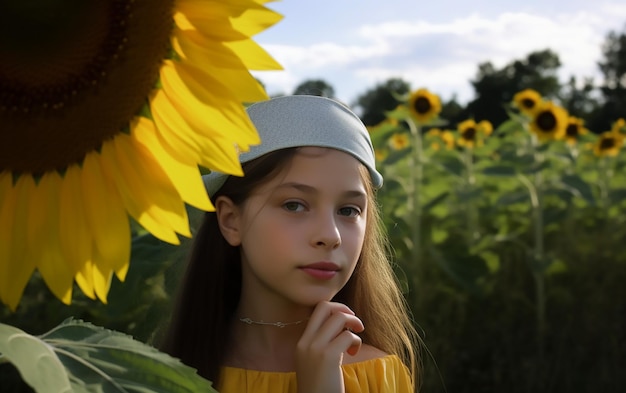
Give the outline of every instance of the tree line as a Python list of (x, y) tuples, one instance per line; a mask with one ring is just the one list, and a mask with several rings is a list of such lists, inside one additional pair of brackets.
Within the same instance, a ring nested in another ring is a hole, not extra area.
[[(606, 35), (601, 48), (601, 59), (597, 63), (602, 78), (598, 82), (592, 77), (577, 78), (572, 76), (564, 83), (559, 80), (557, 73), (562, 64), (557, 53), (548, 48), (532, 52), (522, 59), (516, 59), (498, 69), (490, 60), (479, 64), (475, 77), (470, 81), (474, 91), (473, 99), (465, 105), (460, 104), (455, 97), (443, 102), (440, 117), (453, 125), (470, 118), (476, 121), (488, 120), (496, 128), (508, 118), (505, 105), (511, 102), (515, 94), (525, 89), (533, 89), (547, 99), (556, 101), (572, 115), (585, 120), (585, 126), (596, 134), (609, 130), (613, 121), (619, 118), (626, 118), (626, 24), (622, 32), (611, 31)], [(410, 83), (400, 78), (390, 78), (359, 95), (351, 105), (359, 111), (362, 121), (369, 126), (376, 125), (385, 119), (385, 112), (396, 108), (399, 103), (398, 97), (404, 95), (412, 90)], [(332, 85), (322, 79), (311, 79), (303, 82), (296, 87), (292, 94), (308, 94), (329, 97), (335, 97), (335, 91)]]

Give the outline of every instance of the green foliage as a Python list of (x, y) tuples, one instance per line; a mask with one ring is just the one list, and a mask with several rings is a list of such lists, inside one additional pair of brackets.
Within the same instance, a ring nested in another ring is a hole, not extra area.
[(124, 334), (108, 330), (75, 320), (68, 320), (49, 332), (39, 337), (30, 335), (17, 328), (0, 323), (0, 353), (18, 369), (23, 379), (38, 393), (51, 392), (181, 392), (215, 392), (208, 381), (198, 376), (194, 370), (184, 365), (179, 361), (159, 351)]
[[(560, 140), (541, 142), (528, 130), (528, 119), (509, 111), (506, 121), (474, 147), (443, 148), (440, 137), (416, 126), (410, 146), (398, 151), (390, 150), (389, 140), (394, 133), (407, 132), (401, 118), (370, 129), (386, 184), (379, 192), (384, 218), (398, 264), (398, 275), (407, 291), (406, 295), (432, 358), (426, 359), (424, 391), (485, 392), (623, 392), (626, 380), (621, 371), (626, 363), (626, 330), (626, 253), (622, 246), (626, 233), (626, 153), (621, 152), (615, 157), (596, 157), (590, 145), (598, 140), (593, 134), (581, 137), (575, 145)], [(458, 142), (460, 133), (452, 130)]]

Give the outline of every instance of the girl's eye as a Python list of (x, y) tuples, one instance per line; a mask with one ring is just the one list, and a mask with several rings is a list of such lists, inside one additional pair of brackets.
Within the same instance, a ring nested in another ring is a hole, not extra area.
[(339, 214), (344, 216), (351, 217), (355, 217), (360, 215), (361, 214), (361, 210), (357, 208), (353, 207), (344, 207), (339, 209)]
[(287, 211), (296, 212), (301, 211), (304, 209), (304, 205), (302, 203), (294, 201), (291, 201), (284, 203), (283, 206)]

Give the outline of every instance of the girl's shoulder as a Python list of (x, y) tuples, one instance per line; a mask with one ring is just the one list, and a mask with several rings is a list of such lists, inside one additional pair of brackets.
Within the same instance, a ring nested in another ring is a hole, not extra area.
[(389, 354), (371, 345), (363, 344), (357, 354), (353, 356), (345, 353), (343, 359), (343, 364), (347, 364), (358, 363), (366, 361), (385, 357), (389, 355)]

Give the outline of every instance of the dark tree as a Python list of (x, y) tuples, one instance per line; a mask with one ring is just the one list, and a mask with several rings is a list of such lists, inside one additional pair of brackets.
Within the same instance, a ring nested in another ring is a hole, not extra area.
[(516, 93), (527, 88), (534, 89), (547, 98), (557, 98), (560, 88), (557, 71), (561, 64), (557, 54), (548, 49), (542, 51), (532, 52), (524, 59), (511, 62), (501, 69), (496, 69), (491, 62), (480, 63), (476, 78), (471, 82), (475, 91), (475, 99), (469, 102), (464, 112), (464, 118), (473, 118), (477, 121), (488, 120), (496, 127), (508, 118), (506, 111), (504, 106), (511, 102)]
[(370, 126), (378, 124), (386, 118), (385, 112), (395, 109), (400, 103), (398, 97), (405, 95), (410, 91), (410, 84), (402, 79), (396, 78), (392, 78), (381, 84), (376, 85), (374, 88), (367, 91), (358, 97), (355, 106), (358, 107), (361, 119), (365, 125)]
[[(581, 84), (573, 75), (566, 84), (561, 88), (560, 101), (564, 108), (567, 109), (570, 115), (585, 119), (589, 119), (589, 116), (597, 110), (599, 106), (598, 98), (594, 94), (596, 91), (592, 78), (584, 78)], [(593, 129), (592, 129), (592, 131), (598, 131)]]
[(589, 116), (588, 126), (599, 132), (605, 131), (610, 129), (612, 123), (619, 118), (626, 118), (626, 27), (622, 33), (611, 32), (608, 34), (602, 47), (603, 59), (598, 64), (603, 76), (603, 81), (600, 89), (602, 97), (602, 102), (599, 108)]
[(442, 101), (442, 109), (440, 113), (439, 117), (447, 122), (448, 125), (453, 126), (458, 123), (464, 120), (464, 108), (457, 100), (455, 95), (450, 100), (446, 101)]
[(335, 98), (335, 92), (333, 87), (325, 81), (318, 79), (313, 80), (307, 80), (298, 85), (295, 89), (292, 95), (311, 95), (331, 98)]

